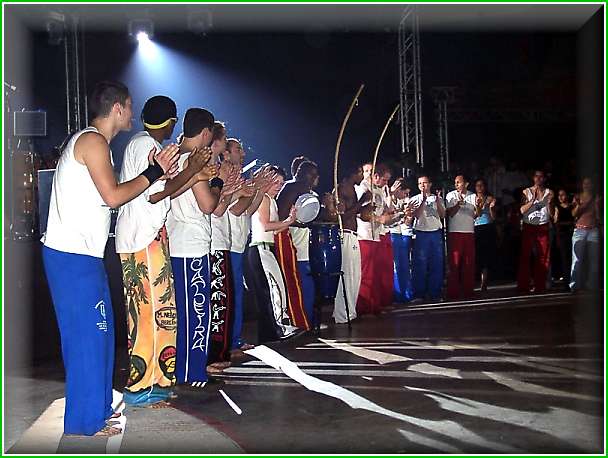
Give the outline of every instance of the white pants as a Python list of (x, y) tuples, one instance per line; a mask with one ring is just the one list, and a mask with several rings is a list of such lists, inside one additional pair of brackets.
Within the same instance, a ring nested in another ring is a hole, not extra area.
[[(359, 246), (359, 242), (356, 234), (345, 232), (343, 235), (343, 239), (341, 247), (342, 253), (342, 268), (348, 306), (350, 319), (352, 320), (357, 317), (356, 310), (356, 305), (361, 279), (361, 256)], [(333, 316), (336, 323), (347, 323), (346, 308), (341, 278), (339, 282), (335, 302)]]

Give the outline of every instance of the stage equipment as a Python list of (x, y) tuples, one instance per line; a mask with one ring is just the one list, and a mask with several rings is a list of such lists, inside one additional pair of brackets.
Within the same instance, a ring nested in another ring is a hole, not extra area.
[(13, 113), (14, 116), (13, 121), (13, 135), (16, 137), (43, 137), (47, 135), (46, 111), (18, 111)]
[(398, 29), (399, 57), (400, 103), (401, 148), (403, 156), (415, 154), (417, 164), (424, 167), (423, 130), (422, 101), (420, 37), (418, 13), (416, 5), (408, 5), (405, 10)]

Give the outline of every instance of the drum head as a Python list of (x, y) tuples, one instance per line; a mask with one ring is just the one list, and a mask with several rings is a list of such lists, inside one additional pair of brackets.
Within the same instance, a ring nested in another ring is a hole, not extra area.
[(304, 223), (308, 223), (314, 220), (317, 216), (320, 210), (320, 203), (317, 197), (311, 193), (307, 193), (299, 196), (295, 203), (296, 213), (296, 218), (299, 222)]

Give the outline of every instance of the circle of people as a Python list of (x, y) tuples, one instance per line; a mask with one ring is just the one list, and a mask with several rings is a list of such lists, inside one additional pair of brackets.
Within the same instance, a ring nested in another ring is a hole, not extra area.
[[(161, 145), (172, 136), (178, 120), (176, 103), (167, 96), (156, 96), (147, 100), (140, 115), (145, 129), (132, 136), (125, 149), (119, 179), (115, 177), (109, 142), (120, 132), (132, 129), (132, 101), (127, 87), (116, 81), (99, 82), (88, 100), (92, 125), (74, 134), (63, 150), (54, 175), (46, 234), (42, 237), (43, 262), (57, 318), (66, 373), (65, 434), (111, 436), (121, 432), (116, 420), (122, 413), (111, 406), (114, 359), (114, 323), (109, 287), (103, 259), (110, 228), (110, 209), (119, 208), (115, 231), (115, 248), (121, 259), (128, 330), (129, 375), (122, 399), (127, 405), (165, 407), (176, 388), (198, 391), (230, 365), (231, 357), (252, 347), (242, 339), (244, 290), (257, 307), (258, 342), (288, 339), (320, 323), (315, 309), (315, 285), (309, 268), (309, 227), (297, 221), (294, 204), (300, 195), (312, 192), (319, 182), (319, 166), (301, 155), (293, 160), (290, 181), (282, 168), (266, 164), (245, 178), (242, 172), (245, 154), (241, 140), (226, 136), (226, 127), (203, 107), (186, 110), (177, 144)], [(315, 223), (341, 223), (342, 274), (334, 303), (333, 318), (338, 325), (362, 315), (380, 313), (396, 300), (403, 302), (441, 299), (444, 271), (443, 220), (447, 219), (448, 299), (472, 297), (476, 261), (482, 272), (482, 289), (487, 287), (488, 266), (495, 251), (496, 235), (493, 222), (496, 200), (488, 194), (483, 180), (475, 181), (475, 192), (470, 192), (464, 175), (455, 177), (455, 189), (443, 198), (440, 191), (434, 192), (429, 175), (418, 176), (419, 194), (410, 197), (406, 180), (398, 177), (390, 187), (391, 169), (380, 163), (373, 172), (370, 164), (341, 169), (338, 189), (322, 197), (323, 207)], [(544, 173), (537, 171), (532, 186), (524, 190), (522, 203), (523, 231), (518, 289), (530, 292), (530, 254), (535, 251), (534, 289), (544, 291), (549, 260), (549, 220), (577, 220), (572, 236), (572, 290), (581, 288), (582, 243), (598, 243), (599, 203), (587, 179), (572, 205), (564, 201), (561, 193), (555, 206), (553, 192), (544, 186)]]

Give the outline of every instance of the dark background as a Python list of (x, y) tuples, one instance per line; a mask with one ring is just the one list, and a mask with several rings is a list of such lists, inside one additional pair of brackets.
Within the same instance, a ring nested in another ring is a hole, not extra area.
[[(369, 161), (386, 118), (398, 100), (398, 47), (396, 30), (400, 15), (383, 17), (387, 24), (349, 27), (347, 18), (338, 25), (318, 29), (279, 27), (212, 29), (206, 36), (194, 35), (182, 26), (158, 27), (153, 40), (159, 48), (156, 60), (143, 60), (136, 42), (128, 36), (125, 19), (104, 27), (103, 21), (93, 22), (85, 34), (86, 56), (86, 83), (89, 90), (100, 79), (118, 79), (127, 84), (132, 92), (136, 119), (146, 98), (160, 93), (176, 99), (180, 121), (187, 107), (203, 106), (227, 123), (229, 135), (243, 139), (250, 159), (258, 158), (287, 167), (294, 155), (304, 154), (321, 164), (321, 190), (329, 190), (337, 132), (352, 98), (361, 82), (367, 84), (347, 127), (341, 151), (342, 163)], [(422, 85), (426, 167), (431, 174), (438, 174), (439, 147), (431, 88), (438, 86), (454, 86), (457, 96), (453, 110), (538, 111), (544, 115), (538, 122), (450, 122), (449, 143), (453, 169), (469, 166), (474, 161), (483, 167), (492, 155), (506, 162), (514, 161), (525, 171), (551, 161), (555, 170), (572, 182), (581, 173), (592, 173), (603, 184), (603, 13), (603, 7), (595, 15), (565, 27), (544, 27), (542, 23), (515, 12), (504, 26), (483, 27), (486, 20), (482, 15), (457, 28), (425, 28), (422, 20)], [(34, 141), (34, 154), (46, 160), (66, 136), (64, 47), (49, 44), (40, 7), (24, 7), (8, 11), (4, 31), (6, 79), (20, 89), (11, 98), (13, 109), (47, 110), (48, 136)], [(5, 339), (11, 347), (24, 349), (8, 359), (15, 365), (58, 356), (57, 332), (38, 253), (36, 240), (6, 244)], [(399, 124), (391, 125), (380, 152), (380, 159), (391, 163), (399, 174), (401, 165), (414, 166), (414, 158), (401, 156)], [(121, 133), (111, 144), (118, 169), (127, 139), (142, 127), (137, 121), (130, 133)], [(114, 278), (115, 310), (121, 312), (120, 277)], [(523, 29), (510, 26), (524, 20), (536, 24)], [(5, 215), (11, 204), (5, 189)], [(109, 258), (110, 269), (116, 269), (115, 256)], [(125, 333), (118, 328), (117, 339)]]
[[(314, 35), (281, 33), (231, 34), (212, 34), (202, 37), (181, 33), (156, 33), (153, 42), (162, 47), (157, 60), (147, 61), (139, 56), (137, 46), (125, 33), (96, 33), (86, 34), (88, 88), (101, 79), (118, 79), (128, 85), (133, 93), (135, 118), (147, 97), (161, 93), (176, 99), (180, 116), (191, 106), (204, 106), (228, 124), (229, 135), (240, 137), (251, 150), (250, 156), (287, 167), (293, 155), (304, 154), (319, 162), (325, 171), (331, 167), (338, 130), (350, 102), (360, 83), (367, 85), (351, 118), (343, 142), (343, 156), (362, 162), (370, 159), (387, 116), (398, 101), (397, 39), (394, 33), (327, 33)], [(459, 96), (454, 105), (473, 109), (536, 110), (547, 113), (568, 113), (567, 121), (524, 123), (460, 122), (450, 124), (450, 155), (458, 164), (474, 160), (483, 163), (491, 156), (519, 161), (524, 169), (551, 159), (564, 163), (576, 153), (577, 37), (575, 33), (513, 34), (479, 33), (430, 33), (422, 35), (423, 94), (426, 160), (431, 171), (438, 168), (437, 128), (431, 91), (433, 86), (456, 86)], [(36, 149), (44, 155), (64, 137), (65, 95), (53, 88), (62, 87), (64, 76), (61, 71), (47, 72), (62, 62), (63, 48), (48, 44), (46, 34), (37, 34), (34, 39), (34, 75), (45, 75), (34, 79), (34, 108), (47, 110), (49, 118), (49, 136), (36, 142)], [(388, 132), (379, 155), (384, 160), (400, 160), (400, 127), (395, 123)], [(116, 165), (120, 167), (122, 151), (129, 137), (141, 127), (138, 121), (131, 132), (120, 134), (112, 144)], [(322, 187), (329, 188), (331, 176), (324, 173)]]

